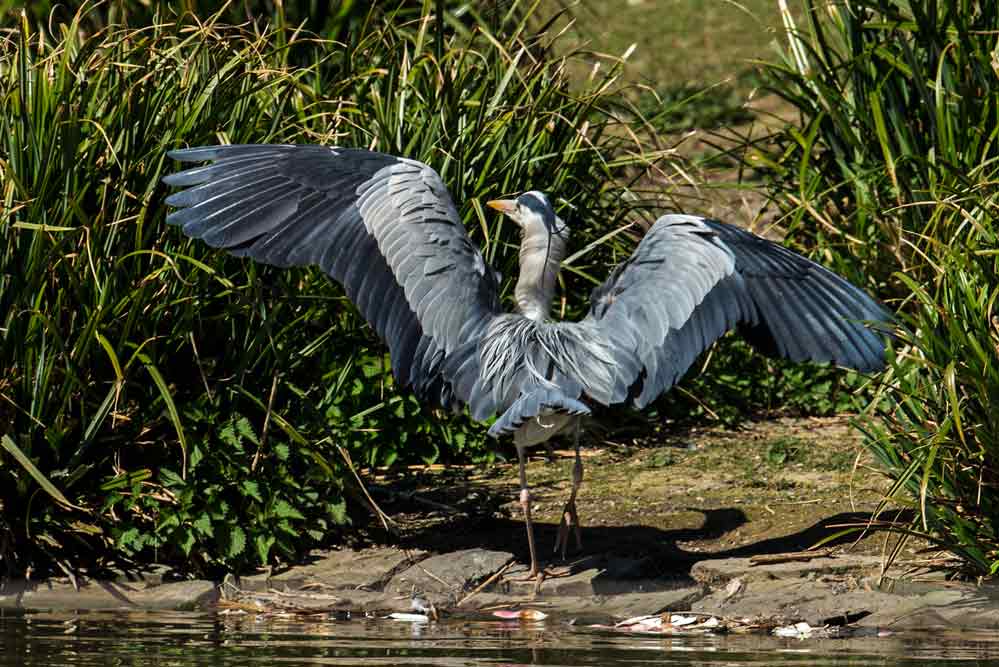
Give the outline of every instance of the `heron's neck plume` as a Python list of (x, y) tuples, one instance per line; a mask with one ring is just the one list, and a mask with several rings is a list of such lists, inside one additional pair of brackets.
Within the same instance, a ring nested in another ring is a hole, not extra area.
[(538, 321), (543, 321), (548, 317), (555, 291), (555, 285), (561, 262), (565, 255), (567, 243), (567, 234), (550, 234), (546, 230), (539, 233), (525, 234), (522, 240), (519, 254), (520, 266), (519, 278), (515, 290), (515, 297), (518, 311), (526, 317)]

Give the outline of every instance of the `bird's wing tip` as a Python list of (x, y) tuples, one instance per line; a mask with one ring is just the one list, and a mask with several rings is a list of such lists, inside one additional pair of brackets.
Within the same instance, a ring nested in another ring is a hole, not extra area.
[(199, 147), (194, 147), (174, 149), (168, 151), (167, 156), (172, 159), (179, 161), (185, 162), (204, 161), (214, 159), (225, 146), (201, 146)]
[(165, 219), (166, 224), (170, 225), (179, 226), (184, 223), (179, 219), (179, 215), (182, 211), (175, 211), (168, 214)]
[[(183, 172), (177, 172), (165, 175), (161, 178), (161, 182), (169, 186), (181, 186), (187, 184), (183, 175)], [(173, 205), (169, 197), (165, 200), (168, 205)]]

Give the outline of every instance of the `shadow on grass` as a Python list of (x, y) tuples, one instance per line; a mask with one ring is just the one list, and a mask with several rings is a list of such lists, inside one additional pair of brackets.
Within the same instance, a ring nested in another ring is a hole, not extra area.
[[(592, 567), (593, 560), (640, 562), (640, 566), (629, 568), (629, 577), (687, 579), (694, 563), (704, 560), (780, 554), (805, 550), (843, 531), (845, 525), (864, 526), (873, 516), (866, 512), (841, 512), (822, 519), (802, 530), (782, 536), (769, 538), (730, 549), (709, 552), (698, 550), (695, 542), (715, 540), (750, 522), (743, 510), (734, 507), (711, 509), (685, 508), (703, 515), (704, 519), (700, 527), (669, 530), (635, 524), (616, 526), (586, 526), (586, 516), (582, 517), (583, 551), (569, 555), (569, 562), (585, 556), (584, 564), (573, 569)], [(399, 546), (441, 553), (466, 549), (482, 549), (512, 552), (520, 562), (529, 562), (529, 553), (524, 524), (520, 516), (503, 517), (480, 514), (453, 517), (405, 532), (399, 540)], [(555, 523), (534, 521), (535, 537), (540, 560), (558, 564), (551, 551), (556, 539), (558, 527)], [(832, 538), (822, 546), (846, 546), (857, 540), (858, 532)], [(497, 507), (508, 499), (503, 496), (489, 499), (484, 505), (494, 503)], [(897, 518), (904, 522), (908, 517)]]

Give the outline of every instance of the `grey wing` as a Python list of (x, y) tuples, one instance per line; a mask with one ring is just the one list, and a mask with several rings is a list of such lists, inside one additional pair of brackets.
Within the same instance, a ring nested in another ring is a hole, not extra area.
[(629, 400), (640, 409), (678, 382), (699, 354), (730, 329), (740, 327), (757, 349), (796, 361), (828, 361), (867, 372), (884, 366), (885, 335), (864, 325), (864, 321), (890, 322), (891, 315), (867, 294), (821, 266), (781, 246), (724, 223), (687, 215), (666, 215), (654, 224), (629, 260), (618, 267), (608, 280), (593, 291), (590, 314), (579, 324), (599, 331), (615, 363), (611, 381), (583, 388), (593, 398), (608, 405)]
[[(164, 177), (167, 185), (188, 187), (167, 197), (167, 203), (180, 209), (167, 216), (167, 222), (181, 227), (185, 234), (237, 255), (280, 267), (316, 265), (342, 285), (350, 299), (389, 347), (394, 373), (401, 385), (412, 385), (418, 394), (446, 405), (453, 403), (452, 387), (463, 384), (443, 371), (448, 357), (468, 357), (472, 363), (448, 365), (475, 374), (474, 345), (486, 324), (499, 310), (497, 281), (478, 250), (471, 244), (452, 201), (437, 172), (422, 163), (370, 151), (319, 146), (269, 145), (231, 145), (170, 151), (170, 157), (183, 162), (212, 162)], [(463, 403), (468, 396), (456, 396)]]
[(784, 247), (734, 226), (706, 219), (706, 224), (733, 253), (736, 259), (736, 270), (754, 306), (749, 317), (740, 320), (740, 331), (758, 351), (796, 361), (830, 362), (864, 372), (880, 371), (885, 365), (886, 338), (890, 335), (893, 316), (886, 308), (862, 290), (826, 268)]

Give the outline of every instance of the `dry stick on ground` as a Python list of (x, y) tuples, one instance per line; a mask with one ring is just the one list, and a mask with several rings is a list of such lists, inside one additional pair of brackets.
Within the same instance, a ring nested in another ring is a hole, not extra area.
[(446, 587), (453, 590), (456, 586), (444, 580), (430, 571), (423, 567), (420, 563), (416, 563), (417, 567), (423, 571), (426, 575), (432, 578)]
[(454, 514), (460, 514), (464, 515), (468, 513), (453, 506), (437, 502), (412, 493), (402, 493), (375, 487), (372, 492), (386, 496), (390, 502), (394, 502), (401, 498), (406, 501), (410, 501), (418, 503), (434, 509)]
[(192, 348), (201, 378), (207, 394), (210, 400), (214, 400), (213, 394), (208, 383), (201, 360), (200, 355), (197, 348), (193, 331), (189, 331), (189, 336)]
[(53, 559), (53, 562), (62, 570), (69, 580), (75, 591), (79, 592), (80, 588), (78, 580), (68, 565), (63, 563), (60, 559)]
[(758, 555), (750, 558), (751, 565), (772, 564), (800, 561), (808, 561), (817, 558), (829, 557), (833, 555), (838, 551), (839, 547), (831, 547), (827, 548), (809, 551), (789, 552), (781, 554), (769, 555)]
[(335, 435), (324, 417), (311, 401), (306, 400), (303, 404), (309, 408), (322, 424), (326, 425), (327, 435), (326, 440), (335, 446), (348, 467), (368, 504), (381, 523), (386, 532), (393, 535), (398, 535), (398, 526), (378, 505), (371, 496), (355, 467), (349, 454), (343, 446), (337, 443)]
[(398, 529), (395, 521), (388, 516), (378, 505), (371, 496), (356, 469), (349, 454), (342, 445), (336, 444), (335, 446), (349, 468), (367, 501), (374, 512), (381, 522), (386, 532), (394, 534), (397, 533)]
[(511, 560), (499, 570), (488, 578), (467, 595), (458, 602), (454, 607), (459, 607), (464, 603), (479, 593), (500, 578), (510, 567), (516, 563), (516, 560)]
[(825, 500), (821, 498), (814, 499), (797, 501), (774, 501), (770, 503), (776, 505), (783, 506), (804, 505), (820, 503)]

